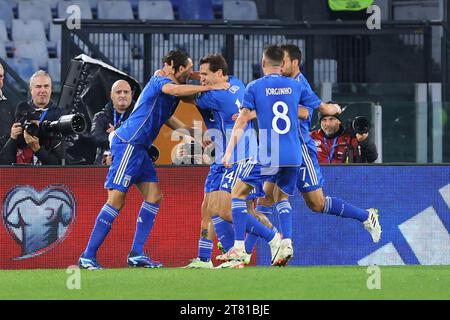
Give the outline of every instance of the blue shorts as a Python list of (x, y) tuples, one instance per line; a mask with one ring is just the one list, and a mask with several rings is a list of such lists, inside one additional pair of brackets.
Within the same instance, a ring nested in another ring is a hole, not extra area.
[(260, 189), (262, 194), (264, 194), (263, 188), (264, 182), (268, 180), (273, 182), (285, 193), (289, 195), (293, 195), (295, 191), (295, 182), (297, 181), (298, 173), (298, 167), (265, 167), (254, 161), (248, 161), (245, 168), (243, 169), (240, 177), (242, 181), (254, 187), (257, 193)]
[(298, 179), (297, 180), (297, 187), (298, 191), (302, 193), (306, 193), (314, 191), (323, 187), (324, 181), (320, 168), (319, 163), (317, 157), (317, 148), (312, 140), (312, 143), (307, 145), (302, 143), (301, 145), (302, 153), (302, 165), (300, 166)]
[(221, 184), (225, 170), (225, 166), (214, 163), (210, 166), (210, 170), (206, 178), (205, 183), (204, 191), (205, 193), (209, 193), (220, 190)]
[(298, 178), (298, 167), (285, 167), (273, 168), (263, 167), (258, 164), (253, 167), (250, 171), (248, 175), (241, 180), (251, 185), (254, 183), (258, 184), (261, 180), (263, 184), (267, 181), (275, 184), (285, 193), (291, 196), (295, 194), (295, 183)]
[(131, 185), (143, 182), (158, 182), (158, 180), (155, 169), (146, 149), (142, 146), (133, 146), (133, 145), (121, 142), (114, 138), (111, 147), (112, 163), (109, 169), (104, 186), (106, 189), (115, 189), (120, 191), (126, 193)]
[[(226, 169), (221, 182), (220, 190), (230, 193), (237, 181), (241, 176), (245, 169), (246, 168), (247, 160), (243, 160), (236, 163), (230, 168)], [(251, 200), (256, 199), (260, 197), (264, 197), (265, 195), (263, 188), (258, 186), (258, 187), (253, 189), (248, 196), (246, 200)]]

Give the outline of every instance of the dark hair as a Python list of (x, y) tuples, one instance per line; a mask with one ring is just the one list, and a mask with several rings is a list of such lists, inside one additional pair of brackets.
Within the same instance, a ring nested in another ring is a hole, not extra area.
[(299, 65), (301, 64), (302, 56), (302, 55), (301, 51), (299, 47), (293, 44), (285, 44), (280, 46), (282, 47), (281, 48), (288, 53), (289, 56), (292, 61), (294, 60), (298, 60)]
[(228, 65), (226, 61), (222, 55), (220, 54), (210, 54), (200, 59), (199, 64), (200, 65), (207, 63), (209, 63), (209, 68), (212, 72), (216, 72), (221, 69), (223, 73), (223, 75), (227, 75), (228, 73)]
[(188, 63), (189, 56), (184, 51), (177, 49), (169, 52), (164, 56), (162, 60), (163, 64), (165, 63), (170, 64), (173, 62), (172, 68), (173, 66), (175, 73), (179, 71), (180, 67), (182, 66), (186, 67)]
[(284, 53), (283, 49), (279, 46), (275, 45), (270, 45), (266, 47), (265, 48), (263, 52), (265, 58), (269, 60), (270, 63), (274, 66), (282, 66), (282, 65), (284, 58)]

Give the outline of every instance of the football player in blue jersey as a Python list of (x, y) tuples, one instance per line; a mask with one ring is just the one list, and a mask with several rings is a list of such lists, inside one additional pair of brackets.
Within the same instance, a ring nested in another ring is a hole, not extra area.
[(131, 250), (128, 256), (127, 262), (129, 266), (151, 268), (162, 267), (160, 263), (153, 261), (144, 251), (144, 245), (152, 229), (162, 199), (162, 195), (156, 173), (147, 151), (158, 134), (162, 125), (170, 119), (179, 104), (180, 97), (191, 96), (204, 91), (228, 89), (229, 84), (220, 84), (213, 86), (185, 85), (192, 72), (193, 63), (187, 54), (179, 50), (172, 50), (163, 59), (165, 76), (152, 76), (142, 92), (130, 116), (111, 136), (112, 163), (105, 181), (105, 186), (108, 190), (108, 200), (100, 211), (86, 248), (79, 260), (79, 266), (84, 269), (97, 270), (101, 268), (96, 258), (96, 253), (109, 232), (113, 223), (124, 205), (127, 191), (134, 183), (144, 198), (137, 220), (136, 230)]
[[(209, 109), (214, 117), (212, 121), (204, 118), (208, 130), (208, 134), (214, 142), (216, 162), (212, 164), (205, 185), (205, 201), (207, 201), (207, 211), (215, 227), (217, 236), (225, 248), (231, 248), (234, 241), (234, 232), (231, 222), (231, 204), (230, 193), (238, 175), (243, 166), (237, 164), (226, 170), (221, 161), (226, 144), (227, 138), (233, 127), (235, 118), (233, 116), (238, 113), (243, 100), (245, 87), (241, 81), (235, 77), (228, 74), (228, 66), (224, 58), (219, 53), (203, 57), (200, 61), (200, 77), (202, 85), (213, 85), (219, 83), (230, 83), (229, 90), (210, 91), (199, 94), (194, 102), (202, 114)], [(213, 239), (208, 236), (206, 225), (202, 218), (203, 228), (199, 243), (198, 258), (194, 259), (186, 268), (212, 268), (211, 256), (213, 243)], [(256, 141), (252, 143), (252, 136), (255, 140), (253, 131), (249, 128), (246, 132), (246, 139), (242, 139), (242, 143), (235, 148), (233, 162), (245, 161), (251, 152), (250, 145), (256, 153)], [(266, 227), (256, 218), (252, 216), (247, 221), (246, 230), (256, 236), (261, 236), (269, 242), (274, 238), (277, 232)], [(250, 256), (246, 255), (246, 263), (250, 261)], [(239, 267), (233, 265), (229, 267)]]
[(280, 216), (280, 226), (283, 237), (282, 241), (271, 245), (272, 265), (286, 265), (293, 254), (292, 235), (292, 209), (288, 200), (289, 195), (294, 193), (298, 172), (298, 168), (302, 162), (302, 157), (301, 153), (291, 151), (300, 149), (300, 141), (298, 130), (299, 104), (309, 104), (312, 97), (305, 94), (307, 89), (303, 84), (291, 78), (285, 77), (281, 74), (284, 58), (284, 51), (278, 46), (273, 45), (265, 48), (262, 61), (264, 77), (250, 83), (246, 89), (243, 105), (233, 130), (232, 136), (224, 154), (223, 163), (226, 167), (230, 167), (230, 158), (235, 145), (240, 138), (249, 120), (256, 116), (259, 130), (259, 141), (257, 158), (248, 161), (232, 191), (232, 213), (235, 232), (235, 246), (226, 253), (233, 260), (243, 259), (245, 249), (244, 244), (245, 230), (243, 226), (248, 218), (245, 200), (250, 191), (254, 188), (258, 190), (262, 189), (263, 182), (270, 176), (275, 176), (274, 180), (277, 187), (274, 191), (275, 206)]
[[(300, 122), (299, 133), (301, 141), (301, 150), (303, 162), (301, 166), (297, 183), (297, 189), (302, 195), (309, 208), (314, 212), (323, 213), (357, 220), (363, 223), (364, 228), (370, 233), (373, 242), (377, 243), (380, 239), (381, 235), (381, 228), (378, 217), (378, 210), (373, 208), (365, 210), (359, 208), (351, 205), (336, 197), (325, 196), (322, 189), (324, 181), (317, 158), (317, 151), (316, 146), (309, 134), (312, 115), (316, 108), (323, 114), (328, 115), (340, 114), (341, 110), (339, 106), (335, 104), (329, 104), (322, 102), (317, 96), (310, 103), (303, 106), (308, 109), (309, 113), (308, 119)], [(285, 53), (283, 72), (285, 76), (293, 78), (300, 82), (304, 83), (311, 95), (315, 96), (307, 80), (300, 70), (301, 56), (301, 51), (296, 45), (290, 44), (286, 44), (281, 46)], [(264, 188), (266, 192), (266, 197), (258, 200), (258, 205), (257, 210), (264, 212), (271, 212), (274, 201), (272, 194), (275, 187), (274, 183), (270, 181), (266, 181)]]

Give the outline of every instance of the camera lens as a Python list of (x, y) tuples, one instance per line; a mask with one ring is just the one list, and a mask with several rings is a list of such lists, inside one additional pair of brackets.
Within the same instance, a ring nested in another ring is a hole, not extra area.
[(24, 128), (29, 135), (34, 136), (38, 136), (39, 132), (39, 126), (35, 123), (26, 123)]

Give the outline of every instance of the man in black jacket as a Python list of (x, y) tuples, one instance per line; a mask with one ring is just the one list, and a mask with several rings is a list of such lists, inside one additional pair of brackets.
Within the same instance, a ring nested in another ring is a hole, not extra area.
[(108, 154), (110, 147), (108, 138), (111, 132), (118, 128), (128, 117), (133, 110), (132, 91), (131, 87), (127, 81), (123, 80), (118, 80), (113, 85), (111, 89), (111, 101), (105, 105), (104, 109), (94, 115), (91, 131), (91, 136), (94, 143), (97, 147), (96, 159), (94, 163), (97, 164), (110, 165), (110, 158)]
[(52, 121), (58, 120), (63, 114), (63, 110), (57, 107), (57, 105), (51, 100), (52, 84), (50, 76), (44, 71), (40, 70), (33, 75), (30, 80), (30, 85), (31, 101), (20, 102), (16, 108), (15, 117), (15, 121), (10, 130), (10, 136), (6, 143), (0, 151), (0, 164), (25, 164), (60, 165), (64, 153), (63, 146), (60, 140), (40, 134), (35, 136), (24, 130), (23, 125), (26, 120), (38, 124), (45, 120)]
[[(0, 63), (0, 137), (5, 137), (9, 136), (10, 130), (12, 125), (14, 121), (15, 109), (13, 105), (9, 103), (7, 99), (3, 94), (2, 87), (3, 89), (4, 77), (5, 73), (2, 65)], [(0, 148), (4, 145), (0, 142)]]

